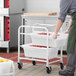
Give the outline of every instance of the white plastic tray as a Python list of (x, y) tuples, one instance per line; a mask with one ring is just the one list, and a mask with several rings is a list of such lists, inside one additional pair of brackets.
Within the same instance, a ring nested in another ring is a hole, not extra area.
[(30, 44), (26, 45), (21, 45), (21, 46), (24, 50), (24, 52), (25, 56), (29, 57), (38, 58), (47, 59), (48, 56), (49, 59), (57, 57), (58, 52), (57, 48), (53, 48), (53, 47), (48, 48), (48, 49), (41, 46), (42, 47), (33, 47), (29, 46), (34, 44)]
[[(58, 37), (57, 35), (57, 39), (54, 39), (50, 36), (52, 35), (49, 35), (48, 40), (48, 45), (54, 47), (61, 47), (66, 45), (67, 44), (68, 34), (61, 33), (60, 32)], [(31, 35), (32, 43), (36, 44), (34, 45), (39, 45), (46, 46), (47, 44), (47, 35), (40, 35), (37, 33), (33, 33), (33, 35)], [(50, 33), (52, 33), (51, 31)]]

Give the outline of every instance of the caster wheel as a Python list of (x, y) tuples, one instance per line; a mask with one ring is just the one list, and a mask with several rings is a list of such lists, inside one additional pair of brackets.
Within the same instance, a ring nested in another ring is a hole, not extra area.
[(36, 65), (36, 61), (32, 61), (32, 64), (35, 65)]
[(64, 64), (62, 63), (60, 63), (60, 67), (62, 71), (64, 68)]
[(23, 63), (18, 63), (18, 68), (21, 69), (22, 69), (23, 65)]
[(52, 68), (50, 67), (46, 67), (46, 70), (48, 74), (50, 74), (52, 70)]

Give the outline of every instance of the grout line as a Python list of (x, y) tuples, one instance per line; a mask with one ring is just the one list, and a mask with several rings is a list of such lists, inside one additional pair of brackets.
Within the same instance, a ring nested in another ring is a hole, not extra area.
[(14, 59), (18, 57), (17, 55), (16, 57), (8, 58), (10, 59)]

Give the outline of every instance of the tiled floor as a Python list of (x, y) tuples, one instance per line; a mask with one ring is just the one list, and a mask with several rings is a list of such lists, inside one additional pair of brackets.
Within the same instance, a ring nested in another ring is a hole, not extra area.
[[(55, 65), (51, 65), (52, 69), (52, 72), (49, 74), (46, 73), (46, 68), (45, 64), (36, 64), (36, 66), (34, 66), (30, 63), (23, 63), (23, 67), (20, 71), (18, 68), (17, 62), (15, 62), (15, 66), (16, 76), (59, 76), (58, 71), (59, 73), (60, 67), (60, 66)], [(76, 72), (75, 71), (75, 76), (76, 76)], [(66, 55), (63, 56), (66, 57)], [(16, 53), (15, 51), (14, 53)]]
[(48, 75), (53, 76), (60, 76), (58, 75), (59, 67), (57, 66), (52, 66), (52, 70), (53, 69), (51, 73), (49, 74), (46, 73), (46, 68), (44, 64), (38, 64), (35, 66), (33, 66), (33, 65), (29, 63), (30, 64), (24, 63), (24, 65), (22, 69), (20, 71), (17, 67), (17, 64), (15, 64), (16, 68), (16, 76), (50, 76)]
[[(15, 68), (16, 66), (15, 70), (16, 68), (16, 76), (59, 76), (58, 71), (59, 73), (60, 67), (56, 65), (52, 65), (51, 68), (52, 66), (52, 72), (49, 74), (46, 73), (46, 69), (45, 64), (36, 64), (36, 66), (33, 66), (31, 63), (27, 64), (29, 63), (25, 63), (24, 62), (23, 67), (20, 71), (17, 67), (17, 63), (15, 63)], [(75, 73), (75, 75), (76, 75), (76, 74)]]

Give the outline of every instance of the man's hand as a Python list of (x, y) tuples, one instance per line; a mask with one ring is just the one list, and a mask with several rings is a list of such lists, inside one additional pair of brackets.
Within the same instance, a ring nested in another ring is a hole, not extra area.
[(55, 39), (57, 38), (57, 34), (55, 32), (52, 34), (52, 38)]
[(63, 33), (68, 34), (69, 32), (69, 30), (67, 30)]

